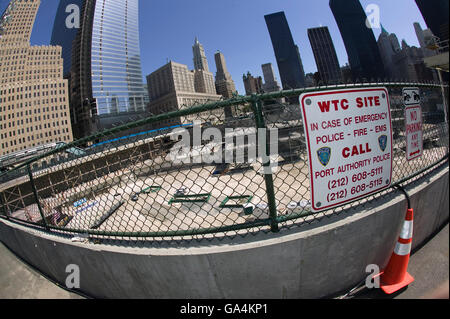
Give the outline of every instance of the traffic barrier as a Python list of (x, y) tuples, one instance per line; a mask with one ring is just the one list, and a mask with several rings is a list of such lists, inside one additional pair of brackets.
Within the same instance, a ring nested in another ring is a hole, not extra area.
[(390, 260), (387, 267), (381, 274), (381, 289), (387, 294), (391, 294), (407, 286), (415, 280), (407, 271), (412, 245), (413, 229), (413, 209), (408, 209), (401, 233)]

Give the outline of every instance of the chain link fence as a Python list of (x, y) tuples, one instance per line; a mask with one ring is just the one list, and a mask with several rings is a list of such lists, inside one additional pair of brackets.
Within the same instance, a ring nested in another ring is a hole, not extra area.
[[(318, 213), (311, 210), (308, 158), (299, 97), (302, 93), (333, 89), (337, 87), (321, 87), (234, 98), (230, 100), (183, 108), (176, 112), (157, 115), (115, 128), (55, 149), (41, 156), (36, 157), (0, 175), (0, 217), (48, 231), (73, 236), (88, 235), (91, 240), (160, 241), (219, 239), (278, 231), (285, 228), (298, 227), (365, 205), (373, 199), (391, 193), (391, 188), (344, 206)], [(449, 143), (448, 124), (444, 110), (448, 102), (448, 88), (433, 84), (399, 83), (377, 83), (373, 84), (354, 84), (338, 87), (387, 87), (390, 96), (393, 134), (393, 186), (410, 181), (448, 159)], [(402, 89), (411, 86), (420, 87), (423, 116), (424, 153), (420, 159), (406, 161), (405, 120)], [(119, 133), (132, 129), (146, 128), (143, 132), (124, 137)]]

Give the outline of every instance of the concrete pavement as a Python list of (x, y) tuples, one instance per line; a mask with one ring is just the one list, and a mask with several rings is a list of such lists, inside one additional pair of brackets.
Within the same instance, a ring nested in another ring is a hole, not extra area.
[(394, 297), (397, 299), (425, 298), (433, 298), (440, 294), (444, 298), (443, 292), (449, 299), (449, 225), (447, 224), (443, 230), (423, 247), (417, 251), (412, 255), (408, 272), (418, 279), (409, 286), (411, 287)]
[[(449, 298), (449, 226), (448, 223), (437, 234), (411, 255), (408, 272), (416, 279), (410, 286), (391, 296), (386, 295), (380, 290), (369, 290), (365, 289), (357, 290), (347, 298), (364, 299), (426, 299)], [(80, 299), (84, 297), (68, 292), (45, 278), (18, 258), (2, 244), (0, 242), (0, 299)]]
[(386, 295), (379, 289), (369, 290), (365, 288), (356, 291), (348, 298), (361, 299), (449, 299), (449, 224), (447, 223), (437, 234), (419, 248), (412, 252), (408, 267), (408, 273), (414, 277), (415, 281), (407, 287), (392, 295)]
[(78, 295), (67, 291), (59, 287), (44, 277), (17, 257), (0, 242), (0, 299), (78, 299), (83, 298)]

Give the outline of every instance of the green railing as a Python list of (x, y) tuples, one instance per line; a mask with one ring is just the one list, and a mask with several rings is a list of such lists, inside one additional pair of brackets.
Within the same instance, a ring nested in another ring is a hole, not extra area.
[[(235, 236), (261, 232), (277, 232), (282, 229), (319, 221), (323, 218), (344, 212), (364, 204), (375, 196), (383, 196), (393, 188), (328, 211), (312, 212), (310, 202), (309, 169), (302, 119), (298, 98), (302, 93), (348, 88), (385, 87), (389, 90), (394, 140), (393, 186), (408, 182), (448, 160), (448, 124), (445, 120), (444, 105), (448, 105), (448, 87), (429, 83), (367, 83), (302, 89), (234, 98), (229, 100), (184, 108), (178, 111), (155, 116), (107, 130), (63, 146), (23, 163), (0, 175), (0, 217), (46, 231), (70, 235), (87, 234), (92, 238), (137, 239), (197, 239)], [(405, 157), (404, 114), (402, 91), (403, 87), (420, 87), (422, 97), (424, 152), (420, 159), (408, 162)], [(183, 153), (176, 152), (180, 137), (186, 135), (195, 140), (196, 133), (204, 139)], [(77, 156), (67, 151), (76, 147), (84, 148), (85, 154)], [(229, 149), (223, 147), (235, 139), (244, 142)], [(262, 134), (266, 134), (265, 145), (253, 144)], [(211, 154), (222, 154), (222, 161), (209, 161)], [(250, 161), (252, 151), (259, 152), (263, 148), (266, 152)], [(269, 157), (267, 152), (276, 146), (278, 150), (276, 156)], [(138, 133), (126, 138), (119, 138), (124, 131)], [(179, 129), (163, 130), (159, 128), (178, 125)], [(221, 133), (220, 142), (209, 134)], [(274, 130), (278, 133), (275, 141), (269, 138)], [(227, 154), (232, 161), (224, 161)], [(97, 147), (87, 147), (87, 145), (102, 145)]]

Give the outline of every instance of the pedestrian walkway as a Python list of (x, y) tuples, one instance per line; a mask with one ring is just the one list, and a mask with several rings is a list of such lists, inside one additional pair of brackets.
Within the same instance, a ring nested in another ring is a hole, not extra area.
[(0, 299), (82, 299), (79, 295), (69, 292), (59, 287), (41, 275), (29, 266), (19, 259), (8, 249), (0, 242)]
[[(364, 299), (422, 299), (449, 298), (449, 225), (447, 224), (440, 232), (411, 255), (409, 263), (408, 271), (416, 280), (406, 288), (392, 295), (386, 295), (379, 289), (371, 290), (365, 289), (357, 290), (347, 298)], [(0, 299), (81, 299), (82, 297), (76, 294), (69, 292), (48, 280), (18, 258), (2, 244), (0, 242)]]
[(405, 288), (392, 295), (386, 295), (379, 289), (369, 290), (365, 288), (354, 294), (352, 298), (359, 299), (436, 299), (449, 298), (449, 223), (443, 229), (430, 240), (413, 252), (410, 258), (408, 268), (408, 273), (414, 277), (415, 281)]

